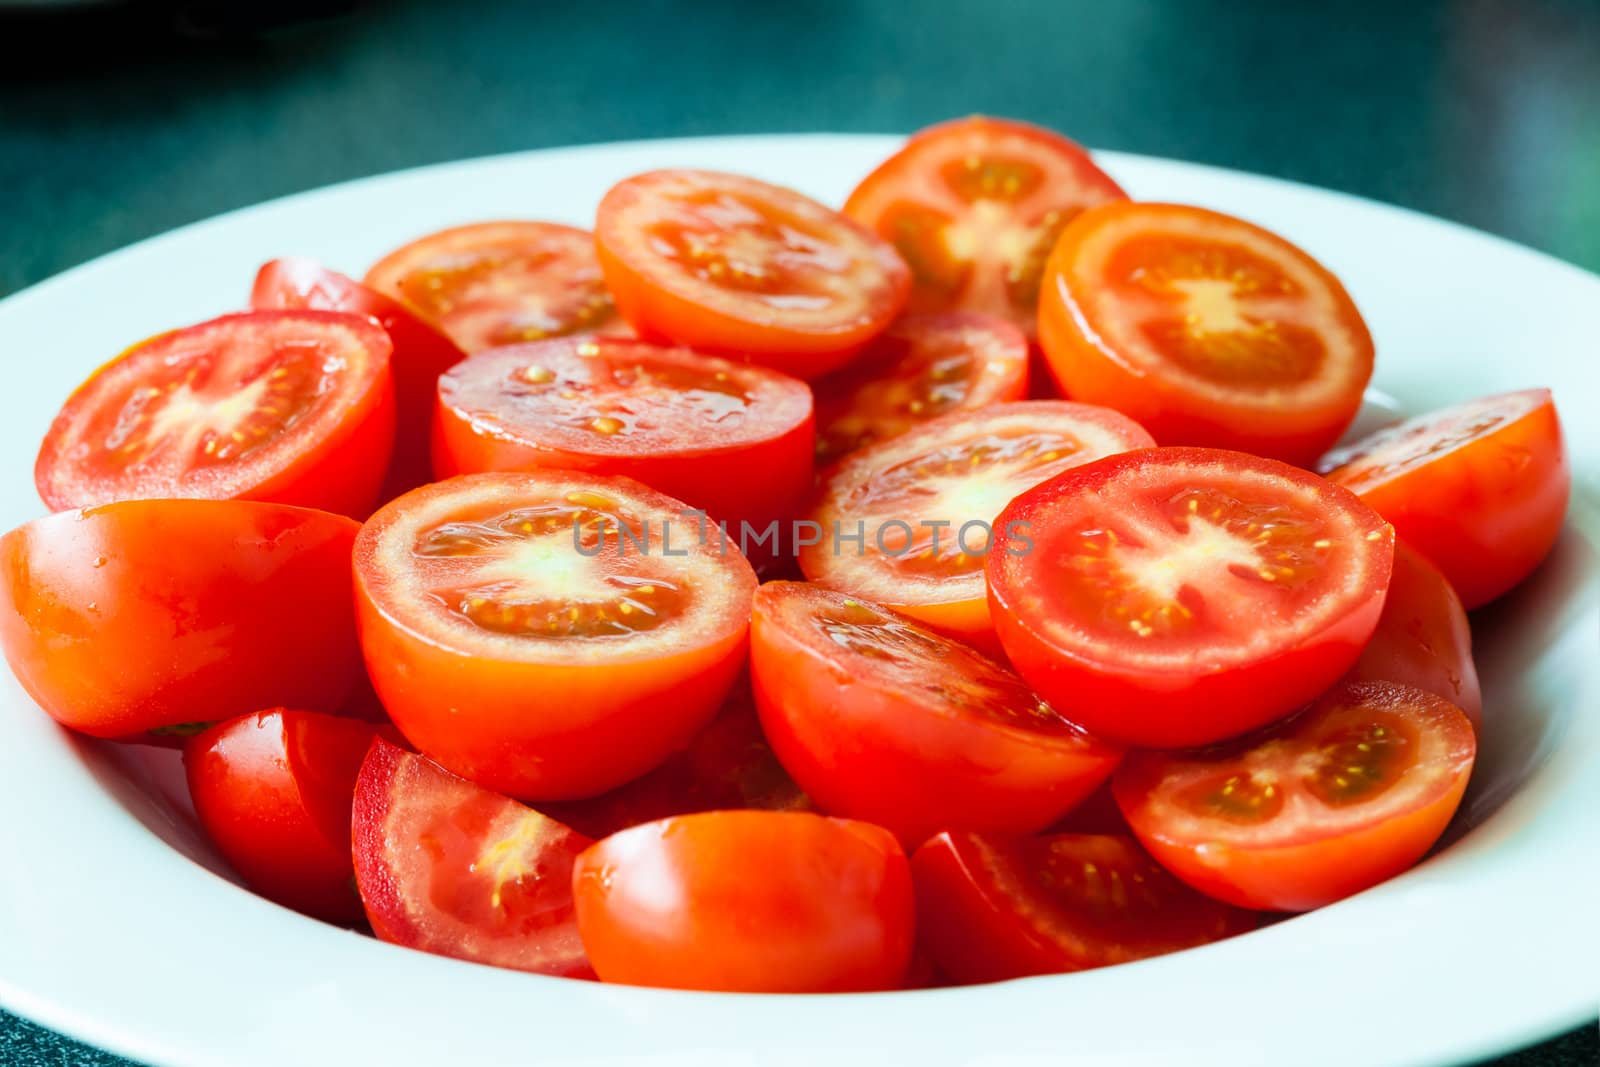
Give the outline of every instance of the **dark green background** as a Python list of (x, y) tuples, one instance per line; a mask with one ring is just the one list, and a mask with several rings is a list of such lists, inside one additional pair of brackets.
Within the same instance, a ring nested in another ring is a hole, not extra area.
[[(149, 234), (267, 198), (395, 168), (517, 149), (642, 137), (772, 131), (899, 131), (976, 110), (1054, 125), (1088, 144), (1243, 168), (1374, 197), (1477, 226), (1600, 271), (1600, 2), (1296, 3), (1241, 0), (992, 0), (970, 5), (940, 2), (701, 0), (693, 3), (491, 2), (369, 4), (343, 16), (256, 32), (295, 13), (296, 0), (256, 6), (212, 1), (0, 22), (0, 295)], [(0, 1013), (0, 1064), (21, 1066), (121, 1063)], [(1588, 1067), (1600, 1061), (1594, 1026), (1503, 1061), (1523, 1067)]]

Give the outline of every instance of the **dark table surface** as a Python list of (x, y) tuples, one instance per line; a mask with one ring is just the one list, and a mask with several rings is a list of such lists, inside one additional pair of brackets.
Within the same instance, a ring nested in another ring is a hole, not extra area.
[[(0, 294), (6, 294), (123, 244), (232, 208), (315, 186), (413, 165), (528, 148), (645, 137), (775, 131), (898, 131), (977, 110), (1053, 125), (1088, 144), (1258, 171), (1384, 200), (1470, 224), (1600, 271), (1600, 2), (1558, 1), (1342, 4), (1220, 0), (986, 0), (981, 4), (868, 0), (704, 0), (676, 3), (471, 2), (370, 4), (320, 19), (315, 1), (166, 3), (0, 19)], [(14, 1067), (125, 1063), (0, 1011), (0, 1064)], [(1600, 1062), (1600, 1039), (1593, 1025), (1498, 1061), (1516, 1067), (1587, 1067)]]

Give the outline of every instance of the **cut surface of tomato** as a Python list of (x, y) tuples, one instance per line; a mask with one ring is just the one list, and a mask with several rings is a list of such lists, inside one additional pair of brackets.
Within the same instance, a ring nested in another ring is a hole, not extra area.
[(388, 463), (394, 435), (395, 404), (389, 369), (391, 342), (380, 326), (364, 317), (324, 311), (258, 311), (227, 316), (151, 338), (100, 368), (72, 394), (52, 423), (36, 460), (35, 481), (43, 501), (54, 510), (139, 498), (240, 498), (313, 507), (360, 517), (371, 510)]
[(1110, 204), (1083, 214), (1063, 232), (1046, 267), (1039, 308), (1040, 340), (1060, 388), (1075, 399), (1112, 406), (1138, 420), (1163, 444), (1234, 448), (1308, 466), (1344, 432), (1356, 415), (1373, 367), (1373, 344), (1365, 322), (1337, 279), (1303, 251), (1275, 234), (1237, 218), (1189, 206), (1146, 203)]
[(790, 190), (736, 175), (690, 170), (661, 170), (626, 179), (607, 192), (599, 208), (596, 235), (600, 263), (621, 312), (640, 334), (763, 363), (803, 378), (814, 378), (842, 365), (901, 311), (910, 285), (910, 272), (891, 247), (833, 210)]
[(804, 583), (768, 582), (756, 592), (751, 635), (752, 681), (763, 727), (780, 762), (824, 811), (883, 825), (912, 848), (937, 831), (954, 828), (1030, 832), (1049, 826), (1107, 779), (1121, 757), (1120, 750), (1092, 739), (1045, 704), (1007, 667), (874, 604)]
[(694, 522), (683, 517), (686, 505), (624, 478), (603, 478), (567, 471), (472, 474), (424, 487), (389, 503), (364, 526), (356, 544), (357, 621), (373, 686), (398, 727), (423, 753), (479, 784), (524, 799), (570, 799), (599, 794), (643, 773), (666, 758), (713, 717), (741, 669), (755, 575), (742, 555), (694, 540)]
[(909, 308), (917, 313), (961, 309), (1004, 317), (1033, 337), (1043, 265), (1063, 228), (1086, 208), (1127, 198), (1120, 186), (1096, 166), (1082, 147), (1051, 131), (1020, 122), (975, 116), (931, 126), (913, 135), (902, 148), (863, 180), (846, 202), (843, 212), (894, 245), (911, 268), (914, 279)]
[(1000, 643), (1023, 678), (1058, 710), (1105, 739), (1149, 748), (1207, 744), (1261, 725), (1292, 711), (1327, 688), (1352, 666), (1378, 623), (1392, 566), (1393, 529), (1354, 495), (1303, 470), (1269, 459), (1215, 449), (1155, 448), (1114, 456), (1071, 470), (1023, 494), (1001, 515), (987, 565), (991, 610)]
[(572, 895), (573, 860), (593, 842), (542, 813), (455, 776), (429, 760), (380, 739), (371, 744), (356, 785), (352, 821), (353, 855), (356, 884), (373, 930), (382, 940), (432, 953), (514, 969), (560, 976), (593, 978), (577, 931)]
[(1139, 839), (1164, 866), (1204, 893), (1239, 906), (1286, 911), (1307, 911), (1366, 889), (1414, 865), (1439, 838), (1460, 802), (1477, 752), (1474, 732), (1463, 711), (1434, 694), (1388, 682), (1354, 682), (1336, 687), (1300, 714), (1247, 739), (1196, 752), (1132, 753), (1112, 781), (1118, 802)]
[(1409, 420), (1330, 453), (1319, 465), (1329, 479), (1354, 491), (1394, 524), (1399, 534), (1440, 568), (1468, 610), (1508, 592), (1544, 559), (1560, 534), (1570, 494), (1571, 471), (1554, 402), (1549, 390), (1534, 389), (1492, 396)]

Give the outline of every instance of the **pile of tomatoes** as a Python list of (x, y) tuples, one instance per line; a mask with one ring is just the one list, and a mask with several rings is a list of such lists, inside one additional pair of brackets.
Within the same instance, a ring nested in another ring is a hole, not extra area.
[(1020, 123), (973, 117), (918, 132), (835, 209), (753, 178), (680, 169), (633, 176), (603, 194), (593, 233), (541, 221), (474, 224), (426, 236), (384, 257), (359, 282), (302, 260), (267, 263), (244, 311), (144, 340), (97, 371), (64, 404), (39, 452), (35, 480), (51, 514), (0, 537), (0, 633), (9, 665), (40, 706), (68, 728), (115, 741), (181, 745), (198, 819), (246, 883), (275, 902), (426, 951), (547, 974), (713, 990), (862, 991), (1079, 970), (1200, 945), (1368, 888), (1421, 859), (1453, 816), (1473, 766), (1481, 705), (1465, 611), (1508, 592), (1550, 551), (1564, 519), (1570, 473), (1549, 392), (1513, 392), (1408, 421), (1341, 448), (1373, 369), (1373, 339), (1339, 280), (1283, 237), (1208, 209), (1133, 201), (1071, 141)]

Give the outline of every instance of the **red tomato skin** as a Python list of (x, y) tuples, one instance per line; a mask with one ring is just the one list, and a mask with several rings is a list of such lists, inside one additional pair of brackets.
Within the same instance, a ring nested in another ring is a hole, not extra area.
[(233, 717), (244, 707), (338, 707), (354, 686), (361, 669), (348, 590), (351, 551), (358, 524), (343, 516), (273, 504), (186, 499), (121, 502), (40, 518), (0, 537), (0, 641), (14, 673), (31, 696), (62, 725), (100, 738), (135, 739), (145, 731)]
[(914, 943), (914, 901), (908, 862), (890, 833), (876, 826), (810, 814), (739, 811), (689, 815), (646, 824), (605, 839), (579, 856), (573, 875), (578, 924), (586, 951), (603, 981), (637, 985), (734, 992), (841, 992), (898, 989), (907, 977)]

